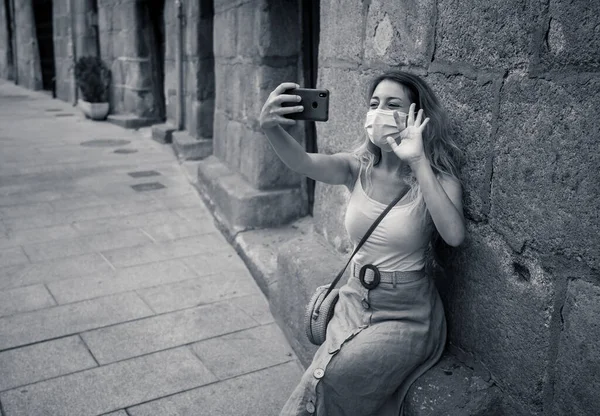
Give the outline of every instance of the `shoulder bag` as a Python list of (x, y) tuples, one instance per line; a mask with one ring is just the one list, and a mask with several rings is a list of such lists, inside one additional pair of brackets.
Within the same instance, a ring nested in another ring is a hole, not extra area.
[(356, 247), (346, 264), (336, 277), (331, 284), (318, 287), (309, 302), (306, 308), (304, 321), (306, 333), (310, 342), (316, 345), (320, 345), (325, 341), (327, 326), (333, 315), (335, 306), (339, 297), (339, 289), (334, 289), (354, 256), (363, 245), (380, 222), (396, 203), (407, 193), (409, 188), (408, 188), (391, 202), (373, 223)]

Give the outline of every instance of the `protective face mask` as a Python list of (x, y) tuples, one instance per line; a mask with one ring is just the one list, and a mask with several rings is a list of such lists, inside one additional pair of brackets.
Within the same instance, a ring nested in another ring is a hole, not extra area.
[(399, 111), (400, 118), (404, 123), (399, 130), (393, 115), (394, 110), (373, 109), (367, 112), (365, 124), (365, 129), (369, 137), (370, 141), (379, 147), (386, 149), (391, 148), (387, 142), (387, 136), (396, 139), (400, 136), (400, 132), (406, 128), (406, 122), (407, 114)]

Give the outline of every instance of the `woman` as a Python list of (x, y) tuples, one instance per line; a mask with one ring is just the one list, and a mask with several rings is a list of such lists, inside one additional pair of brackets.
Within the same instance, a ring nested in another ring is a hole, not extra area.
[[(277, 154), (288, 167), (299, 173), (329, 184), (345, 185), (351, 193), (344, 224), (355, 246), (379, 214), (403, 191), (409, 190), (386, 216), (354, 257), (350, 278), (340, 291), (333, 318), (328, 325), (326, 339), (281, 412), (284, 416), (316, 414), (320, 416), (401, 415), (405, 396), (411, 384), (439, 360), (445, 344), (446, 325), (442, 303), (431, 277), (424, 272), (428, 247), (440, 238), (450, 246), (459, 246), (465, 238), (465, 225), (462, 210), (462, 192), (455, 161), (458, 149), (449, 136), (446, 117), (430, 87), (418, 76), (394, 70), (374, 78), (369, 89), (369, 108), (366, 115), (364, 143), (351, 153), (323, 154), (308, 154), (282, 127), (294, 124), (285, 114), (302, 111), (302, 106), (282, 107), (283, 102), (298, 102), (300, 97), (283, 93), (299, 86), (293, 83), (283, 83), (270, 94), (261, 112), (259, 123)], [(371, 290), (358, 279), (360, 271), (365, 265), (375, 266), (381, 274), (381, 283)]]

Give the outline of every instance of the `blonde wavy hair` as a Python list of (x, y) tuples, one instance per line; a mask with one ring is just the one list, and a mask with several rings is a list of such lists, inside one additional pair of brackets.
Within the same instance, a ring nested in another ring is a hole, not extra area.
[[(460, 166), (462, 159), (462, 152), (455, 142), (451, 133), (451, 128), (445, 111), (429, 85), (420, 77), (403, 71), (393, 70), (384, 73), (374, 78), (369, 84), (367, 94), (367, 103), (369, 102), (377, 85), (384, 80), (393, 81), (403, 86), (409, 95), (410, 101), (416, 104), (415, 115), (419, 109), (423, 109), (424, 115), (430, 119), (423, 133), (423, 145), (425, 154), (431, 165), (436, 176), (448, 175), (454, 178), (462, 184), (460, 177)], [(372, 168), (377, 165), (381, 158), (381, 150), (371, 142), (366, 134), (352, 153), (359, 162), (364, 172), (368, 187), (372, 186), (371, 179)], [(449, 247), (440, 237), (433, 226), (430, 244), (430, 250), (436, 263), (443, 268), (447, 262)], [(412, 171), (401, 177), (409, 187), (409, 199), (414, 200), (420, 199), (421, 194), (420, 187)]]

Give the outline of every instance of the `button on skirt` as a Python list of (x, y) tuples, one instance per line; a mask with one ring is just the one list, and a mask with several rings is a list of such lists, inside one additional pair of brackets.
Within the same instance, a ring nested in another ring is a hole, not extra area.
[(326, 340), (319, 348), (296, 388), (281, 411), (280, 416), (304, 415), (333, 416), (402, 416), (404, 398), (409, 388), (416, 379), (434, 365), (441, 357), (446, 342), (446, 323), (442, 303), (432, 278), (424, 274), (420, 276), (401, 279), (395, 283), (383, 283), (371, 290), (364, 288), (356, 277), (350, 277), (347, 283), (341, 287), (333, 318), (328, 324)]

